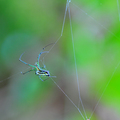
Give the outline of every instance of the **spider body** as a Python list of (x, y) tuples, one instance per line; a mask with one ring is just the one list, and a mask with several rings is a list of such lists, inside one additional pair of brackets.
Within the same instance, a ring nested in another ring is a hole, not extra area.
[(49, 71), (41, 69), (37, 67), (36, 68), (35, 74), (39, 76), (50, 76), (50, 75)]
[[(45, 66), (43, 63), (44, 67), (40, 67), (39, 62), (41, 54), (50, 52), (48, 51), (44, 51), (43, 53), (43, 50), (49, 45), (46, 46), (45, 46), (38, 56), (38, 61), (34, 64), (36, 65), (32, 65), (27, 63), (22, 60), (21, 59), (21, 58), (24, 53), (22, 53), (19, 59), (19, 61), (20, 61), (25, 64), (31, 67), (32, 67), (32, 69), (28, 71), (23, 73), (24, 72), (21, 72), (23, 75), (29, 72), (34, 71), (35, 71), (35, 75), (36, 73), (37, 77), (38, 75), (42, 82), (43, 81), (44, 81), (51, 77), (56, 77), (54, 76), (50, 76), (50, 72), (48, 70), (47, 71)], [(49, 77), (44, 80), (40, 77)], [(52, 44), (48, 44), (50, 45)]]

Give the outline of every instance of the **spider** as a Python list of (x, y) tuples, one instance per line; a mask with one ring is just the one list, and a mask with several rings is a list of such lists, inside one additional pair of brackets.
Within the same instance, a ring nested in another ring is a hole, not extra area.
[[(42, 49), (42, 51), (39, 53), (37, 62), (35, 63), (35, 65), (31, 65), (31, 64), (27, 63), (22, 60), (21, 60), (21, 58), (24, 53), (21, 54), (20, 58), (19, 58), (19, 61), (21, 61), (23, 63), (33, 68), (30, 70), (26, 72), (23, 73), (23, 72), (21, 72), (23, 75), (25, 74), (32, 71), (35, 71), (35, 73), (37, 76), (39, 76), (40, 79), (41, 81), (44, 81), (50, 78), (50, 77), (56, 77), (56, 76), (50, 76), (50, 74), (48, 70), (47, 71), (45, 65), (43, 63), (44, 67), (40, 67), (40, 65), (39, 65), (40, 56), (41, 56), (41, 54), (43, 54), (43, 53), (49, 53), (49, 51), (44, 51), (45, 48), (50, 45), (54, 43), (49, 44)], [(41, 78), (41, 76), (49, 77), (46, 79), (44, 80)], [(44, 51), (44, 52), (43, 52)]]

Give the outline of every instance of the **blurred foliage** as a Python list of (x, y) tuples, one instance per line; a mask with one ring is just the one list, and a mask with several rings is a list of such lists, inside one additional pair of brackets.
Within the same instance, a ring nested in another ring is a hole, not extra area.
[[(25, 75), (20, 74), (21, 71), (26, 72), (29, 68), (24, 64), (18, 61), (20, 56), (25, 50), (25, 54), (21, 58), (28, 63), (33, 64), (36, 62), (38, 55), (44, 46), (57, 41), (61, 34), (62, 25), (66, 1), (62, 0), (58, 1), (54, 0), (50, 1), (44, 0), (1, 0), (0, 3), (0, 77), (1, 81), (0, 98), (0, 120), (20, 120), (34, 120), (48, 120), (63, 120), (80, 120), (82, 117), (66, 97), (59, 90), (50, 79), (44, 82), (43, 82), (32, 72)], [(120, 102), (120, 81), (119, 83), (120, 75), (120, 42), (119, 38), (120, 34), (120, 24), (117, 5), (117, 1), (91, 0), (93, 1), (85, 0), (75, 0), (70, 3), (72, 26), (72, 31), (75, 48), (77, 66), (80, 85), (81, 95), (88, 117), (99, 99), (100, 101), (92, 117), (92, 120), (105, 120), (109, 118), (109, 120), (116, 120), (119, 118), (120, 108), (119, 100)], [(51, 50), (45, 57), (45, 64), (50, 73), (56, 76), (55, 80), (58, 84), (77, 105), (78, 101), (78, 96), (76, 80), (76, 75), (71, 30), (68, 13), (67, 14), (65, 24), (63, 31), (63, 35)], [(45, 49), (46, 51), (50, 49), (50, 47)], [(103, 93), (102, 99), (100, 98)], [(82, 112), (82, 107), (80, 106)]]

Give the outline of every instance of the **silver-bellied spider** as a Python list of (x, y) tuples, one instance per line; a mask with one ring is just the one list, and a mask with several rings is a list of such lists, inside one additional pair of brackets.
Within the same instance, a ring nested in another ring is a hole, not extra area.
[[(28, 71), (23, 73), (24, 72), (21, 72), (23, 75), (29, 72), (34, 71), (35, 71), (35, 74), (38, 75), (41, 81), (44, 81), (50, 78), (51, 77), (57, 77), (55, 76), (51, 76), (49, 71), (45, 69), (47, 68), (45, 66), (43, 63), (44, 67), (40, 67), (39, 62), (41, 54), (45, 53), (49, 53), (49, 51), (44, 51), (45, 48), (50, 45), (54, 43), (52, 43), (47, 45), (46, 45), (39, 54), (38, 57), (38, 59), (36, 63), (34, 64), (36, 65), (32, 65), (23, 61), (22, 59), (21, 61), (21, 58), (24, 53), (22, 53), (19, 59), (19, 61), (20, 61), (25, 64), (31, 67), (32, 67), (32, 69)], [(42, 76), (49, 77), (44, 80), (41, 78), (41, 77)]]

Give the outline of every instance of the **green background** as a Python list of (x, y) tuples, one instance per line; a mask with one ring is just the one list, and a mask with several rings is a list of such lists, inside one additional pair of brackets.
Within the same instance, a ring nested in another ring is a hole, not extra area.
[[(65, 0), (58, 1), (54, 0), (46, 1), (48, 0), (1, 0), (0, 3), (0, 81), (1, 79), (0, 88), (0, 120), (66, 120), (81, 120), (83, 119), (77, 110), (73, 105), (58, 88), (51, 79), (43, 82), (33, 72), (23, 75), (19, 72), (25, 72), (30, 68), (19, 61), (20, 55), (25, 52), (22, 58), (26, 62), (34, 65), (37, 60), (37, 57), (41, 50), (48, 44), (58, 41), (54, 46), (49, 53), (45, 55), (44, 62), (51, 74), (57, 77), (53, 78), (58, 84), (72, 100), (77, 106), (78, 102), (78, 96), (75, 64), (71, 32), (70, 21), (68, 14), (66, 15), (65, 24), (62, 36), (60, 37), (62, 28), (66, 2)], [(120, 116), (120, 64), (119, 66), (120, 58), (120, 25), (118, 7), (117, 1), (103, 0), (73, 0), (70, 4), (72, 26), (72, 30), (78, 74), (79, 84), (80, 84), (81, 96), (88, 118), (91, 114), (96, 103), (100, 100), (100, 101), (92, 116), (91, 120), (118, 120)], [(80, 104), (80, 109), (84, 115), (82, 107)], [(51, 46), (50, 46), (45, 49), (50, 50)], [(100, 98), (103, 93), (102, 99)], [(44, 54), (41, 59), (44, 57)], [(42, 63), (40, 63), (41, 67)]]

